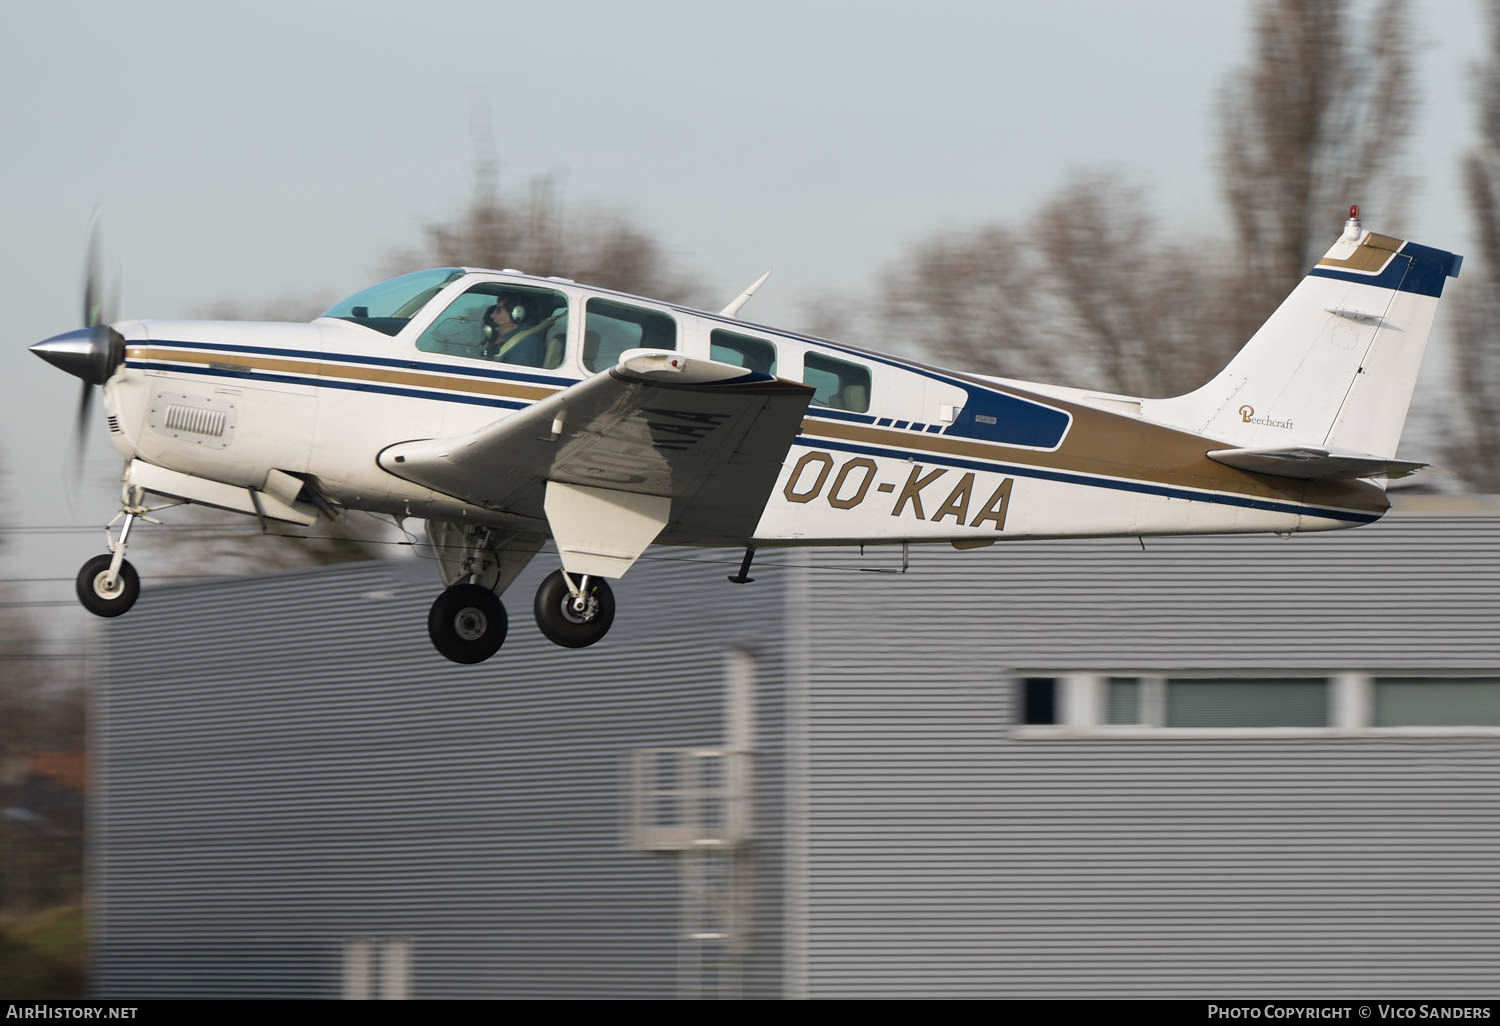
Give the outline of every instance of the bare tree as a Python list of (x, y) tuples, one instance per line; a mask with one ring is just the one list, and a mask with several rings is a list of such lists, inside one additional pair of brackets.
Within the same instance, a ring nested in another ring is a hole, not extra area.
[(1500, 333), (1495, 326), (1500, 323), (1500, 0), (1491, 0), (1488, 9), (1488, 48), (1485, 61), (1474, 69), (1474, 85), (1479, 141), (1464, 159), (1465, 182), (1478, 236), (1478, 249), (1466, 266), (1472, 270), (1453, 301), (1452, 336), (1456, 401), (1451, 408), (1445, 456), (1455, 472), (1480, 491), (1500, 492)]
[(1056, 317), (1055, 343), (1076, 365), (1067, 376), (1078, 383), (1135, 395), (1172, 395), (1199, 385), (1225, 364), (1241, 340), (1228, 333), (1218, 314), (1227, 285), (1222, 271), (1202, 257), (1202, 251), (1163, 240), (1141, 187), (1120, 182), (1118, 177), (1098, 172), (1073, 179), (1037, 216), (1033, 232), (1043, 258), (1042, 294)]
[(673, 267), (668, 250), (624, 213), (610, 209), (584, 210), (573, 225), (566, 223), (556, 175), (545, 175), (532, 179), (522, 199), (506, 198), (499, 190), (493, 163), (482, 160), (476, 163), (474, 193), (464, 210), (452, 218), (425, 224), (422, 243), (413, 249), (400, 251), (391, 263), (404, 271), (416, 266), (455, 265), (501, 268), (516, 267), (533, 274), (562, 276), (600, 286), (677, 302), (694, 303), (702, 297), (703, 287), (695, 278)]
[(1301, 279), (1340, 229), (1347, 204), (1356, 200), (1380, 211), (1381, 224), (1394, 224), (1405, 182), (1399, 174), (1416, 107), (1406, 10), (1401, 0), (1382, 0), (1363, 24), (1345, 0), (1265, 0), (1257, 8), (1249, 66), (1231, 76), (1220, 97), (1222, 184), (1230, 205), (1235, 238), (1167, 240), (1149, 210), (1145, 190), (1104, 172), (1076, 176), (1023, 228), (992, 224), (966, 232), (938, 234), (916, 246), (914, 256), (882, 277), (889, 333), (945, 362), (1013, 376), (1059, 380), (1138, 395), (1174, 394), (1197, 386), (1217, 372)]
[(1336, 236), (1350, 203), (1361, 203), (1385, 225), (1395, 225), (1402, 215), (1402, 199), (1410, 184), (1400, 173), (1418, 101), (1411, 63), (1412, 37), (1405, 0), (1381, 0), (1362, 26), (1346, 0), (1265, 0), (1256, 8), (1251, 62), (1232, 76), (1220, 95), (1222, 179), (1236, 233), (1233, 243), (1243, 288), (1239, 304), (1244, 329), (1257, 326), (1298, 282)]
[(1035, 376), (1061, 368), (1045, 345), (1036, 289), (1039, 277), (1038, 254), (1020, 230), (994, 223), (968, 231), (939, 233), (917, 244), (912, 253), (882, 274), (878, 328), (871, 330), (871, 343), (982, 373)]
[(1163, 240), (1141, 188), (1105, 171), (1077, 175), (1022, 229), (993, 224), (965, 233), (943, 233), (919, 245), (911, 259), (889, 270), (882, 279), (884, 323), (892, 337), (936, 360), (976, 371), (1037, 380), (1053, 380), (1139, 395), (1166, 394), (1196, 386), (1225, 363), (1234, 346), (1213, 313), (1226, 286), (1222, 276), (1197, 253)]

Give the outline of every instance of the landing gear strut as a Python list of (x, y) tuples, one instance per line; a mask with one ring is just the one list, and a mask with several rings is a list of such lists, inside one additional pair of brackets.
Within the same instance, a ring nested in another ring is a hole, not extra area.
[(428, 616), (429, 637), (439, 654), (454, 662), (470, 664), (485, 661), (497, 652), (506, 638), (509, 618), (499, 597), (542, 545), (542, 536), (508, 534), (487, 526), (428, 519), (426, 526), (427, 536), (447, 588), (435, 599)]
[(581, 648), (594, 644), (604, 637), (613, 622), (615, 607), (612, 591), (606, 580), (598, 576), (583, 575), (576, 584), (564, 570), (557, 570), (544, 579), (537, 591), (534, 606), (535, 619), (542, 633), (557, 645), (572, 648)]

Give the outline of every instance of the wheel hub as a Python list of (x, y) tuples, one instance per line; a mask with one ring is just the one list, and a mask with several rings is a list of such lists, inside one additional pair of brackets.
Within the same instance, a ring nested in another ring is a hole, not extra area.
[(124, 590), (123, 575), (116, 575), (111, 585), (109, 571), (105, 570), (95, 576), (93, 582), (93, 589), (96, 595), (103, 599), (110, 600), (117, 598)]
[(488, 627), (488, 619), (482, 611), (476, 608), (470, 607), (460, 611), (455, 615), (454, 622), (455, 633), (465, 641), (475, 641), (484, 636)]
[(591, 622), (597, 614), (598, 608), (598, 599), (591, 595), (583, 599), (575, 599), (570, 595), (565, 595), (562, 601), (561, 610), (564, 619), (572, 623), (581, 624)]

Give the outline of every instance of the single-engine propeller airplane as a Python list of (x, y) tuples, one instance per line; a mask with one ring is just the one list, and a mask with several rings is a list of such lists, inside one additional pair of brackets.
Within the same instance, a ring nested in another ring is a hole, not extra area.
[(534, 595), (538, 627), (559, 646), (590, 646), (606, 634), (616, 612), (611, 587), (653, 543), (744, 547), (743, 583), (758, 547), (943, 542), (966, 548), (1015, 539), (1333, 530), (1377, 521), (1389, 507), (1384, 481), (1425, 466), (1393, 458), (1446, 278), (1458, 276), (1461, 256), (1366, 231), (1353, 207), (1342, 235), (1221, 373), (1192, 393), (1158, 400), (958, 372), (736, 319), (764, 276), (717, 314), (508, 269), (432, 268), (382, 282), (343, 301), (309, 324), (118, 320), (100, 316), (96, 275), (90, 271), (85, 326), (31, 346), (36, 355), (84, 380), (83, 417), (94, 385), (101, 385), (110, 437), (125, 461), (118, 535), (78, 573), (77, 595), (92, 613), (117, 617), (136, 602), (140, 580), (124, 556), (133, 522), (165, 507), (146, 505), (148, 494), (305, 526), (349, 508), (424, 519), (445, 587), (429, 610), (428, 633), (440, 654), (462, 664), (489, 659), (505, 640), (508, 620), (500, 597), (550, 536), (562, 562)]

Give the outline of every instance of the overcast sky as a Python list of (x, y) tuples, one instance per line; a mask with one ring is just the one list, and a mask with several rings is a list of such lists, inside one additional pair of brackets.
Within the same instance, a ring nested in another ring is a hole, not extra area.
[[(386, 274), (392, 251), (416, 242), (422, 222), (453, 216), (471, 194), (476, 111), (486, 109), (504, 188), (549, 171), (561, 174), (570, 211), (598, 203), (626, 209), (726, 301), (769, 266), (776, 274), (745, 311), (759, 321), (794, 323), (799, 302), (823, 288), (863, 288), (910, 243), (937, 229), (1025, 216), (1073, 170), (1116, 167), (1149, 189), (1162, 219), (1198, 233), (1222, 222), (1214, 164), (1216, 91), (1248, 52), (1249, 3), (1194, 0), (1064, 0), (1056, 3), (982, 2), (607, 3), (399, 2), (53, 3), (0, 3), (0, 187), (0, 274), (10, 330), (0, 357), (4, 386), (3, 515), (11, 525), (102, 524), (113, 513), (118, 461), (98, 423), (87, 467), (92, 486), (70, 514), (62, 484), (77, 383), (24, 351), (27, 344), (78, 325), (83, 255), (91, 211), (101, 204), (108, 256), (124, 268), (123, 317), (180, 317), (222, 300), (256, 305), (284, 296), (336, 299)], [(1416, 2), (1422, 111), (1411, 164), (1422, 185), (1401, 225), (1365, 209), (1370, 228), (1462, 252), (1470, 244), (1456, 166), (1472, 136), (1466, 67), (1480, 55), (1484, 29), (1477, 0)], [(11, 574), (71, 574), (100, 544), (98, 536), (9, 536), (0, 558)]]

